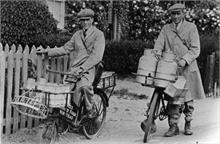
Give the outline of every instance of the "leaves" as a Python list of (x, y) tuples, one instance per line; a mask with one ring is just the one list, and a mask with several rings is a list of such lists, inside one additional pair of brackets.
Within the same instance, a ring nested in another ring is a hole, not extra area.
[(13, 43), (17, 45), (19, 44), (24, 45), (28, 44), (29, 45), (33, 45), (33, 41), (35, 40), (35, 36), (41, 34), (45, 34), (52, 33), (56, 31), (56, 22), (48, 10), (48, 7), (43, 3), (39, 1), (1, 1), (1, 31), (2, 29), (1, 36), (1, 42), (4, 43), (8, 43), (9, 45), (13, 44)]

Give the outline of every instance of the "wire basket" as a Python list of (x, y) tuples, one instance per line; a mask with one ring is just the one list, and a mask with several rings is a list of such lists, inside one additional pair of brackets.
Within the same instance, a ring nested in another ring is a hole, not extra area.
[(40, 94), (44, 94), (42, 93), (36, 93), (30, 90), (28, 90), (28, 91), (19, 96), (15, 96), (11, 104), (17, 111), (24, 115), (30, 116), (31, 117), (43, 119), (47, 118), (49, 112), (49, 108), (45, 105), (42, 103), (42, 99)]
[(100, 82), (99, 82), (97, 87), (99, 88), (106, 89), (110, 87), (114, 87), (116, 85), (116, 81), (117, 75), (113, 72), (103, 72), (102, 76), (101, 77)]

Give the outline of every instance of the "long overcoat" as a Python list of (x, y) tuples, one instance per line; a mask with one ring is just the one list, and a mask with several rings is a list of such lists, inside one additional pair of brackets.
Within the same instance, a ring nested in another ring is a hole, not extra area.
[[(154, 49), (158, 51), (161, 55), (162, 51), (171, 51), (177, 56), (177, 60), (183, 59), (187, 62), (185, 67), (183, 69), (183, 75), (186, 79), (186, 85), (185, 85), (188, 90), (185, 97), (185, 101), (188, 101), (194, 99), (204, 98), (205, 96), (203, 87), (201, 77), (197, 63), (196, 58), (199, 56), (200, 52), (200, 43), (198, 31), (196, 25), (190, 22), (188, 22), (184, 20), (181, 25), (179, 29), (177, 30), (174, 24), (172, 23), (165, 25), (162, 29), (155, 43)], [(177, 36), (180, 35), (181, 39)]]
[[(67, 43), (63, 46), (58, 48), (54, 48), (49, 50), (48, 53), (49, 56), (56, 56), (60, 55), (71, 54), (70, 61), (70, 65), (72, 66), (77, 62), (81, 60), (86, 57), (87, 57), (85, 61), (82, 65), (79, 65), (85, 70), (87, 70), (99, 63), (102, 59), (105, 47), (105, 40), (103, 32), (98, 29), (94, 26), (92, 26), (87, 32), (87, 34), (85, 38), (82, 30), (77, 31)], [(93, 83), (92, 82), (94, 78), (94, 68), (93, 68), (89, 71), (89, 75), (87, 77), (91, 83)], [(73, 72), (75, 68), (73, 67), (71, 67), (71, 71)]]
[[(104, 52), (105, 46), (105, 40), (103, 32), (98, 29), (94, 26), (93, 26), (88, 29), (86, 33), (86, 37), (84, 37), (83, 32), (83, 30), (81, 30), (77, 31), (67, 43), (63, 46), (58, 48), (54, 48), (49, 50), (48, 53), (49, 56), (57, 56), (61, 55), (70, 54), (70, 71), (73, 72), (78, 68), (74, 66), (79, 62), (80, 62), (80, 65), (77, 65), (87, 71), (87, 69), (89, 73), (84, 76), (77, 84), (77, 88), (84, 87), (82, 86), (87, 86), (91, 87), (95, 77), (95, 68), (94, 66), (96, 65), (102, 60)], [(73, 96), (73, 101), (77, 104), (79, 103), (80, 97), (79, 95), (80, 91), (78, 88), (74, 97)], [(79, 61), (83, 61), (83, 63), (82, 63)]]

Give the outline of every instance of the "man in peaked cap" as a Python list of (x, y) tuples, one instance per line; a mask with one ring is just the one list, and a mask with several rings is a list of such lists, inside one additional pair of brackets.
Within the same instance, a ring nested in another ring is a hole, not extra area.
[(79, 15), (77, 15), (79, 19), (84, 19), (93, 18), (94, 16), (94, 11), (90, 9), (86, 9), (88, 8), (82, 10), (77, 14)]
[[(184, 9), (186, 7), (182, 4), (178, 3), (171, 6), (168, 10), (169, 14), (171, 15), (172, 23), (165, 25), (162, 29), (155, 43), (154, 48), (152, 51), (159, 60), (162, 56), (162, 52), (171, 51), (177, 56), (176, 60), (178, 65), (181, 69), (180, 71), (181, 75), (183, 75), (186, 80), (185, 88), (189, 90), (187, 92), (185, 95), (183, 104), (179, 99), (174, 98), (168, 101), (167, 107), (168, 115), (168, 122), (170, 129), (163, 135), (166, 137), (171, 137), (179, 134), (179, 129), (178, 124), (182, 111), (185, 115), (185, 120), (184, 135), (192, 135), (193, 133), (191, 126), (192, 116), (193, 110), (194, 112), (193, 100), (197, 98), (204, 98), (205, 96), (200, 74), (196, 59), (200, 53), (200, 41), (198, 31), (196, 25), (190, 22), (188, 22), (184, 19), (185, 15)], [(141, 127), (144, 131), (145, 127), (145, 120), (141, 123)]]
[(78, 14), (79, 24), (81, 25), (81, 29), (74, 33), (74, 34), (70, 40), (63, 46), (58, 48), (49, 49), (45, 50), (43, 49), (39, 49), (39, 51), (46, 51), (48, 54), (48, 56), (56, 56), (61, 55), (70, 54), (70, 62), (71, 64), (70, 73), (78, 74), (88, 70), (88, 74), (85, 74), (77, 84), (77, 89), (74, 95), (71, 100), (72, 104), (77, 104), (75, 105), (79, 106), (79, 102), (82, 95), (81, 93), (83, 92), (85, 96), (84, 98), (86, 104), (86, 108), (88, 112), (88, 117), (91, 118), (95, 115), (94, 100), (93, 96), (94, 94), (92, 84), (94, 80), (95, 74), (95, 67), (102, 59), (104, 53), (105, 45), (105, 40), (103, 32), (98, 29), (93, 25), (94, 19), (94, 11), (86, 8), (87, 9), (82, 9)]
[(185, 5), (180, 3), (177, 3), (173, 5), (167, 10), (170, 11), (181, 11), (185, 9)]

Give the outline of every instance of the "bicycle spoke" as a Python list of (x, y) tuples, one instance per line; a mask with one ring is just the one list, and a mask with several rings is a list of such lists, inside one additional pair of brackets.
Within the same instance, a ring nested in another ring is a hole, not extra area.
[(100, 102), (99, 110), (98, 110), (99, 112), (102, 106), (102, 102)]

